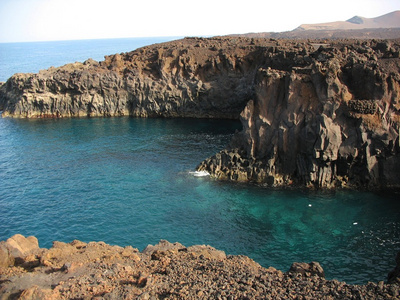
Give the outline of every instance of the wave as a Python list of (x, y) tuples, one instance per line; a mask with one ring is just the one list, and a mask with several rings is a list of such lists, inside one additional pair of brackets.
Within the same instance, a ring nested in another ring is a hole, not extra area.
[(206, 171), (192, 171), (188, 173), (196, 177), (200, 177), (211, 176), (209, 175), (211, 174)]

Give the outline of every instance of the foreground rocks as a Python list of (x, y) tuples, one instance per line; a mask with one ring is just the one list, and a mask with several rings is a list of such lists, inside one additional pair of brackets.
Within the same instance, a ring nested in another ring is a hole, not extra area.
[(86, 243), (76, 240), (70, 243), (54, 242), (51, 249), (40, 249), (35, 242), (36, 238), (17, 235), (1, 244), (2, 253), (9, 251), (10, 260), (0, 266), (0, 299), (392, 299), (400, 299), (400, 281), (398, 272), (391, 277), (390, 285), (383, 282), (361, 285), (351, 285), (334, 280), (326, 280), (321, 266), (317, 263), (295, 263), (287, 273), (271, 268), (265, 269), (246, 256), (230, 256), (209, 246), (196, 246), (186, 247), (178, 243), (163, 241), (154, 246), (149, 246), (141, 252), (131, 246), (123, 247), (108, 245), (102, 242), (94, 242)]
[(399, 139), (400, 105), (400, 48), (398, 40), (357, 40), (307, 41), (235, 37), (217, 37), (213, 38), (190, 38), (141, 48), (131, 52), (107, 56), (101, 63), (91, 60), (42, 71), (37, 74), (15, 74), (0, 89), (0, 108), (3, 116), (35, 118), (93, 116), (178, 117), (214, 118), (240, 118), (244, 130), (237, 134), (229, 147), (198, 165), (198, 170), (208, 171), (215, 178), (237, 181), (251, 181), (273, 186), (298, 185), (329, 188), (344, 187), (376, 189), (400, 188), (400, 143)]

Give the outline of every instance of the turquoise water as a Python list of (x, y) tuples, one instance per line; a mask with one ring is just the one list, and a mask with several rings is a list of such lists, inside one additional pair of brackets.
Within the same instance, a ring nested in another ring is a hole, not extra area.
[[(233, 184), (190, 175), (198, 163), (225, 147), (240, 124), (231, 121), (168, 119), (99, 118), (94, 119), (28, 120), (0, 119), (0, 241), (16, 233), (38, 236), (41, 247), (50, 247), (54, 240), (69, 242), (76, 238), (85, 241), (102, 241), (123, 246), (130, 245), (143, 249), (147, 244), (155, 244), (161, 239), (180, 242), (188, 246), (194, 244), (209, 244), (230, 254), (248, 255), (264, 266), (272, 266), (287, 271), (293, 261), (320, 261), (329, 279), (334, 278), (352, 283), (385, 280), (388, 272), (393, 268), (395, 256), (400, 249), (400, 200), (398, 194), (378, 194), (352, 191), (316, 192), (301, 190), (275, 190), (249, 185)], [(0, 82), (17, 72), (34, 72), (50, 67), (88, 59), (102, 60), (104, 55), (130, 51), (145, 45), (167, 41), (174, 38), (140, 38), (100, 40), (0, 44)]]
[(50, 247), (53, 240), (69, 242), (75, 239), (86, 241), (102, 241), (123, 246), (132, 245), (142, 250), (147, 244), (155, 244), (161, 239), (180, 242), (188, 246), (194, 244), (209, 244), (230, 254), (243, 254), (249, 256), (264, 266), (272, 266), (287, 271), (293, 261), (319, 261), (330, 279), (334, 278), (351, 283), (365, 283), (369, 280), (385, 280), (388, 272), (393, 268), (395, 255), (400, 248), (400, 202), (396, 194), (379, 195), (374, 193), (345, 191), (323, 192), (300, 190), (277, 190), (249, 185), (218, 182), (208, 178), (193, 177), (190, 173), (200, 161), (225, 147), (240, 124), (233, 121), (178, 119), (137, 119), (125, 117), (121, 118), (38, 120), (0, 119), (0, 241), (18, 233), (37, 236), (42, 247)]

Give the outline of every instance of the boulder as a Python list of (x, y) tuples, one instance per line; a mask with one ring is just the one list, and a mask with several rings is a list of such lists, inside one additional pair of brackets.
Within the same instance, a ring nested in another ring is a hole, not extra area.
[(209, 259), (222, 260), (226, 259), (226, 255), (224, 251), (218, 250), (208, 245), (194, 245), (196, 246), (191, 246), (187, 248), (187, 252), (195, 254), (195, 257), (201, 257)]
[(17, 234), (6, 240), (6, 246), (9, 250), (11, 255), (16, 258), (21, 257), (23, 257), (37, 250), (39, 250), (39, 245), (38, 240), (37, 238), (33, 236), (25, 237), (21, 234)]
[(308, 277), (313, 276), (317, 276), (322, 278), (326, 277), (323, 269), (319, 263), (317, 262), (306, 263), (302, 263), (294, 262), (290, 268), (289, 273), (301, 274)]
[(171, 252), (175, 253), (181, 250), (186, 249), (186, 247), (179, 243), (171, 243), (165, 240), (159, 240), (161, 241), (157, 244), (153, 246), (154, 245), (148, 245), (142, 252), (143, 254), (151, 256), (155, 253), (162, 253)]
[(16, 234), (10, 238), (5, 241), (0, 242), (0, 267), (6, 267), (14, 265), (14, 263), (22, 263), (24, 260), (24, 258), (40, 250), (37, 238), (33, 236), (25, 237), (20, 234)]
[(5, 267), (13, 266), (15, 261), (15, 259), (11, 254), (7, 246), (5, 241), (1, 241), (0, 244), (0, 267), (6, 268)]

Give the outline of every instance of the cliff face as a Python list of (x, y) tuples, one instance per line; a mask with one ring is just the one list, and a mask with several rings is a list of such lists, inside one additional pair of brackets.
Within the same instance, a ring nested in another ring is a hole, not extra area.
[[(244, 130), (237, 134), (229, 148), (204, 161), (197, 169), (206, 170), (218, 178), (239, 181), (253, 181), (275, 186), (297, 184), (321, 187), (351, 186), (372, 188), (391, 187), (399, 187), (399, 170), (400, 165), (399, 146), (399, 97), (400, 85), (398, 49), (387, 43), (379, 43), (369, 42), (359, 46), (351, 45), (334, 45), (329, 48), (321, 48), (312, 53), (298, 53), (291, 59), (298, 64), (288, 69), (275, 67), (272, 63), (257, 70), (254, 87), (256, 97), (249, 101), (240, 115)], [(392, 52), (380, 51), (387, 48)]]
[(207, 39), (191, 38), (142, 48), (129, 53), (107, 56), (103, 62), (88, 61), (42, 71), (37, 74), (15, 74), (0, 88), (0, 106), (3, 110), (3, 116), (30, 117), (114, 116), (127, 115), (142, 117), (179, 117), (240, 118), (243, 124), (243, 131), (237, 134), (229, 147), (202, 163), (197, 169), (207, 171), (217, 178), (241, 181), (253, 181), (274, 185), (303, 184), (321, 187), (331, 187), (344, 185), (370, 187), (399, 187), (400, 172), (399, 139), (400, 55), (399, 44), (395, 41), (338, 41), (321, 44), (307, 42), (225, 37)]
[(9, 79), (0, 92), (0, 103), (4, 109), (3, 116), (24, 117), (63, 117), (86, 116), (113, 116), (128, 115), (142, 117), (192, 117), (237, 118), (247, 101), (252, 97), (254, 73), (260, 63), (260, 56), (263, 52), (263, 47), (270, 42), (263, 40), (251, 44), (249, 39), (198, 39), (194, 38), (141, 48), (129, 53), (107, 56), (101, 63), (91, 60), (42, 71), (37, 74), (16, 74)]

